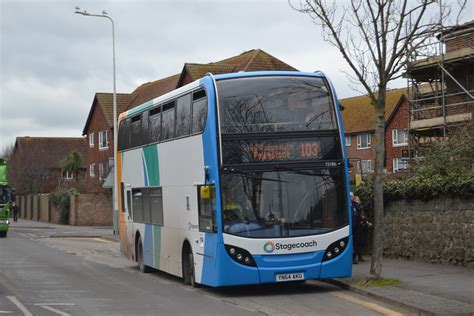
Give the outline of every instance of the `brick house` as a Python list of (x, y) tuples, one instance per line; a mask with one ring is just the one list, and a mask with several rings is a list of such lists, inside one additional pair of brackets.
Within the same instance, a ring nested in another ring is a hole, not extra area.
[(58, 189), (66, 189), (72, 187), (82, 191), (85, 187), (85, 179), (86, 171), (85, 164), (79, 173), (79, 179), (74, 179), (74, 175), (68, 173), (62, 170), (60, 166), (63, 159), (74, 150), (80, 152), (85, 158), (86, 149), (83, 137), (78, 138), (40, 137), (26, 137), (17, 137), (14, 146), (9, 162), (8, 176), (13, 187), (15, 187), (17, 194), (46, 193), (54, 192)]
[[(368, 96), (364, 95), (340, 100), (340, 102), (343, 107), (342, 115), (344, 126), (347, 155), (353, 167), (351, 169), (351, 178), (353, 178), (355, 173), (366, 174), (371, 173), (374, 167), (375, 157), (374, 134), (375, 136), (375, 119), (376, 115), (375, 110)], [(408, 152), (408, 104), (406, 96), (407, 92), (407, 88), (387, 90), (385, 115), (386, 123), (385, 134), (386, 132), (385, 144), (386, 150), (384, 167), (387, 173), (397, 173), (406, 171), (408, 167), (408, 163), (405, 157)]]
[[(111, 170), (110, 163), (113, 156), (113, 94), (109, 93), (96, 93), (93, 100), (92, 104), (82, 135), (86, 136), (84, 140), (84, 144), (87, 149), (85, 157), (85, 164), (87, 168), (86, 183), (86, 188), (87, 192), (103, 192), (106, 190), (103, 186), (104, 182)], [(129, 104), (133, 101), (134, 94), (117, 93), (117, 113), (120, 113), (128, 109)]]

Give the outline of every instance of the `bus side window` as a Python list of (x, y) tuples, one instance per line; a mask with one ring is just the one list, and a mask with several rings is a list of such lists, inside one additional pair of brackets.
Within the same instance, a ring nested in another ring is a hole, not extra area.
[(217, 232), (216, 217), (216, 212), (215, 185), (203, 185), (197, 187), (198, 191), (198, 202), (199, 224), (199, 230), (205, 232)]
[(207, 101), (206, 94), (204, 90), (200, 90), (193, 93), (192, 116), (192, 123), (191, 134), (201, 133), (204, 129), (206, 123), (207, 115)]
[(151, 143), (159, 142), (161, 133), (161, 107), (159, 106), (155, 108), (150, 110), (149, 114), (148, 133), (148, 142)]
[(131, 148), (131, 118), (129, 118), (126, 120), (125, 131), (125, 148), (127, 149)]
[(142, 146), (150, 143), (148, 139), (148, 129), (149, 121), (148, 119), (149, 115), (149, 111), (146, 111), (142, 113), (141, 124), (141, 130), (140, 137)]
[(120, 121), (118, 132), (118, 150), (121, 151), (126, 149), (125, 144), (126, 131), (125, 124), (126, 123), (125, 120), (121, 120), (123, 121)]
[(176, 112), (176, 137), (189, 136), (190, 131), (191, 111), (191, 94), (187, 94), (177, 99)]
[(126, 190), (127, 198), (127, 210), (129, 215), (132, 216), (132, 197), (131, 192), (130, 190)]
[(137, 147), (141, 145), (141, 119), (141, 114), (137, 115), (131, 119), (131, 147)]
[(163, 225), (163, 203), (162, 190), (161, 186), (156, 188), (150, 188), (150, 193), (151, 215), (151, 222), (152, 224)]
[(144, 223), (143, 222), (144, 218), (143, 209), (143, 201), (142, 190), (140, 189), (132, 189), (132, 198), (133, 214), (133, 218), (134, 222)]
[(121, 188), (120, 186), (121, 192), (121, 202), (122, 212), (125, 212), (125, 195), (124, 197), (125, 192), (125, 190), (124, 192), (125, 187), (123, 182), (121, 182)]
[(142, 191), (142, 198), (143, 218), (143, 222), (148, 224), (151, 223), (151, 212), (150, 193), (150, 189), (148, 188), (143, 188)]
[(162, 133), (161, 138), (163, 141), (168, 140), (174, 138), (175, 126), (175, 101), (173, 101), (163, 105), (162, 110)]

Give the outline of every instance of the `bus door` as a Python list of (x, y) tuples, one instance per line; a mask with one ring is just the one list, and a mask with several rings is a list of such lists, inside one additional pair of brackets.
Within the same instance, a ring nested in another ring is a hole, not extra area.
[(214, 258), (216, 253), (217, 239), (216, 206), (216, 191), (214, 185), (200, 185), (198, 188), (198, 206), (199, 228), (199, 234), (200, 236), (198, 253), (206, 256)]
[(127, 239), (129, 243), (129, 248), (130, 250), (134, 249), (134, 228), (133, 223), (132, 202), (132, 190), (130, 185), (126, 185), (125, 187), (124, 202), (124, 209), (125, 207), (124, 213), (125, 223), (127, 234)]

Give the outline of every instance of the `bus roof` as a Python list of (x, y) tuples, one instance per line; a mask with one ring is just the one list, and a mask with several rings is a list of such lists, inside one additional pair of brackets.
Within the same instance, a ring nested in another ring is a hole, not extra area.
[[(198, 87), (202, 84), (202, 82), (208, 75), (206, 76), (186, 85), (172, 91), (156, 98), (139, 105), (119, 115), (119, 121), (127, 117), (132, 116), (145, 110), (148, 108), (152, 107), (158, 103), (164, 102), (171, 98), (175, 97), (181, 94)], [(214, 75), (215, 81), (221, 80), (237, 78), (255, 77), (274, 76), (305, 76), (325, 78), (326, 77), (324, 73), (319, 71), (312, 73), (308, 72), (290, 71), (257, 71), (255, 72), (243, 72), (233, 73)]]

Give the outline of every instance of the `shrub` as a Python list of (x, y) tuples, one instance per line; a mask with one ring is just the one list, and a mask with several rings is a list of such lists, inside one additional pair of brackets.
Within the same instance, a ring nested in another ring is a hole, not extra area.
[(65, 225), (69, 224), (70, 206), (70, 195), (73, 194), (77, 194), (77, 190), (73, 189), (68, 189), (70, 190), (55, 192), (51, 197), (51, 203), (58, 209), (59, 213), (59, 223)]

